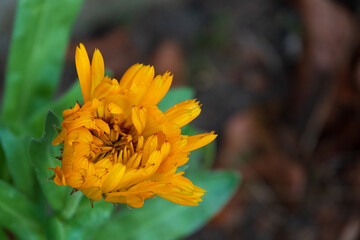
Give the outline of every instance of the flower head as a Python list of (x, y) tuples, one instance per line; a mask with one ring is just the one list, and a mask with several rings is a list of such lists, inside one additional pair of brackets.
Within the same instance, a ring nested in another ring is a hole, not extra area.
[(177, 172), (177, 168), (187, 163), (190, 151), (197, 149), (213, 141), (217, 137), (213, 132), (191, 136), (181, 135), (181, 127), (187, 124), (199, 115), (201, 110), (199, 104), (196, 100), (188, 100), (174, 106), (165, 112), (160, 111), (157, 104), (167, 92), (172, 82), (172, 75), (168, 72), (162, 75), (156, 75), (153, 67), (136, 64), (127, 70), (119, 82), (104, 75), (104, 63), (101, 53), (96, 49), (92, 57), (91, 65), (85, 47), (81, 44), (76, 50), (76, 65), (84, 102), (83, 106), (76, 103), (74, 108), (65, 110), (63, 116), (62, 129), (52, 144), (64, 143), (61, 166), (56, 166), (53, 170), (55, 174), (54, 182), (58, 185), (69, 185), (75, 189), (79, 190), (90, 199), (99, 200), (104, 197), (105, 201), (116, 203), (124, 203), (136, 208), (141, 207), (147, 198), (152, 198), (156, 195), (178, 204), (196, 206), (205, 192), (183, 176), (184, 172)]

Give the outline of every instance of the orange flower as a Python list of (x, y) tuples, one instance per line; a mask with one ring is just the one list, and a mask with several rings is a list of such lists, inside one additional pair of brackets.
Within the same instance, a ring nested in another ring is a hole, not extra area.
[(147, 198), (152, 198), (156, 195), (178, 204), (193, 206), (197, 205), (206, 191), (192, 184), (192, 182), (183, 176), (184, 172), (177, 172), (177, 168), (187, 163), (189, 152), (199, 148), (213, 141), (217, 137), (213, 132), (191, 136), (181, 135), (181, 127), (189, 123), (200, 114), (200, 106), (196, 100), (188, 100), (174, 106), (165, 112), (160, 111), (157, 104), (167, 92), (172, 82), (172, 75), (168, 72), (163, 75), (154, 76), (154, 68), (137, 63), (128, 69), (119, 82), (104, 75), (104, 63), (101, 53), (96, 49), (93, 55), (91, 65), (84, 46), (81, 44), (76, 50), (76, 65), (84, 101), (84, 105), (75, 104), (74, 108), (65, 110), (63, 114), (62, 130), (53, 142), (55, 144), (64, 143), (61, 167), (57, 166), (53, 169), (55, 173), (54, 182), (58, 185), (68, 185), (79, 190), (92, 200), (99, 200), (104, 197), (105, 201), (116, 203), (124, 203), (136, 208), (141, 207)]

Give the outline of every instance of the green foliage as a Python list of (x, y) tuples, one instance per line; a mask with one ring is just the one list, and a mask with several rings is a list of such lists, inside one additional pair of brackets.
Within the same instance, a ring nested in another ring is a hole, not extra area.
[[(83, 198), (73, 218), (69, 220), (68, 224), (67, 235), (67, 239), (81, 240), (82, 239), (90, 239), (94, 237), (98, 233), (102, 231), (102, 224), (108, 221), (112, 215), (114, 211), (114, 206), (111, 204), (104, 201), (100, 201), (94, 202), (94, 208), (92, 208), (88, 199)], [(111, 224), (110, 222), (107, 224)]]
[(0, 179), (4, 179), (8, 180), (9, 178), (8, 170), (7, 168), (5, 155), (2, 144), (1, 143), (1, 138), (0, 141)]
[(30, 145), (29, 152), (32, 165), (35, 170), (38, 181), (44, 195), (46, 199), (54, 210), (57, 211), (61, 210), (64, 206), (66, 201), (69, 197), (71, 189), (63, 187), (55, 188), (53, 181), (46, 181), (46, 179), (50, 179), (54, 174), (53, 172), (47, 168), (54, 168), (56, 164), (60, 164), (60, 161), (54, 157), (61, 155), (58, 146), (53, 146), (51, 143), (57, 134), (54, 128), (59, 126), (59, 121), (55, 115), (51, 112), (49, 112), (46, 117), (44, 133), (41, 139), (37, 140), (31, 140)]
[(53, 216), (48, 219), (47, 224), (46, 231), (47, 229), (46, 236), (47, 234), (47, 239), (56, 240), (67, 240), (66, 235), (64, 223), (56, 216)]
[(15, 187), (29, 197), (33, 197), (34, 191), (34, 181), (33, 170), (30, 165), (29, 158), (27, 151), (28, 143), (29, 139), (26, 137), (20, 137), (13, 134), (12, 132), (5, 128), (0, 128), (0, 143), (3, 147), (7, 165), (10, 175)]
[(45, 239), (44, 237), (43, 230), (37, 218), (36, 219), (37, 214), (36, 213), (37, 207), (28, 200), (24, 195), (19, 192), (14, 188), (8, 184), (0, 180), (0, 225), (8, 229), (23, 239)]
[(32, 114), (34, 110), (42, 107), (48, 103), (52, 98), (57, 87), (62, 68), (71, 26), (83, 0), (64, 0), (60, 1), (46, 0), (19, 0), (16, 15), (5, 79), (5, 87), (1, 119), (15, 131), (20, 132), (26, 121)]
[(0, 239), (7, 240), (9, 239), (6, 235), (4, 231), (0, 228)]

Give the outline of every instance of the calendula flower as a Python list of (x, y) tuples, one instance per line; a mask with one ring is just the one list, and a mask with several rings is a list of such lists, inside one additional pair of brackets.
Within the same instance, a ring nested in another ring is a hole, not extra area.
[(201, 113), (199, 102), (192, 100), (185, 101), (172, 107), (163, 113), (157, 105), (167, 92), (171, 84), (173, 76), (168, 72), (162, 75), (155, 76), (154, 67), (136, 64), (126, 71), (120, 81), (104, 76), (104, 63), (101, 53), (96, 49), (92, 57), (91, 65), (84, 46), (80, 44), (75, 53), (76, 65), (84, 102), (83, 106), (76, 103), (74, 108), (65, 110), (63, 116), (62, 129), (52, 144), (64, 143), (61, 165), (53, 168), (55, 175), (54, 182), (58, 185), (68, 185), (75, 189), (79, 190), (91, 200), (100, 200), (104, 198), (106, 202), (119, 203), (124, 203), (136, 208), (141, 207), (146, 199), (158, 196), (178, 204), (196, 206), (206, 191), (194, 185), (190, 180), (183, 176), (184, 172), (177, 172), (177, 168), (188, 162), (190, 152), (203, 146), (214, 140), (216, 136), (213, 132), (191, 136), (181, 135), (181, 127), (189, 123)]

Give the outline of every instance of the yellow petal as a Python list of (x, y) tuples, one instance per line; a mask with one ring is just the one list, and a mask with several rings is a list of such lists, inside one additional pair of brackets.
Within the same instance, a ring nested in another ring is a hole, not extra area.
[(142, 153), (135, 153), (127, 162), (126, 164), (128, 168), (135, 168), (139, 167), (139, 166), (141, 162), (142, 157)]
[(140, 135), (143, 131), (145, 127), (146, 121), (146, 114), (147, 112), (145, 108), (144, 107), (140, 107), (134, 106), (132, 108), (132, 121), (136, 129), (138, 134)]
[(77, 112), (80, 110), (80, 107), (78, 103), (76, 103), (74, 107), (74, 108), (64, 110), (63, 113), (63, 115), (64, 119)]
[(171, 144), (167, 141), (166, 141), (162, 144), (161, 148), (161, 152), (162, 158), (163, 159), (167, 158), (171, 150)]
[(86, 171), (84, 170), (74, 170), (76, 171), (72, 171), (72, 173), (68, 176), (66, 177), (66, 181), (71, 187), (76, 188), (80, 188), (83, 184), (85, 180), (85, 176), (84, 176)]
[(98, 201), (102, 199), (102, 193), (99, 187), (88, 187), (90, 188), (85, 188), (79, 189), (80, 191), (90, 199), (96, 201)]
[(159, 75), (155, 77), (141, 101), (141, 103), (148, 104), (153, 104), (155, 105), (160, 102), (161, 99), (165, 96), (169, 89), (171, 85), (173, 78), (173, 76), (168, 72), (161, 76)]
[(65, 177), (71, 174), (73, 169), (73, 164), (75, 152), (75, 150), (74, 146), (64, 143), (64, 147), (62, 159), (62, 170), (65, 176)]
[(130, 89), (135, 95), (134, 102), (134, 104), (138, 104), (141, 100), (148, 89), (154, 77), (155, 71), (153, 67), (149, 65), (145, 66), (144, 66), (136, 72), (132, 81)]
[(95, 119), (95, 125), (102, 131), (108, 134), (110, 133), (110, 129), (108, 124), (104, 121), (101, 119)]
[(157, 173), (163, 173), (172, 172), (178, 168), (176, 167), (179, 167), (187, 163), (189, 159), (188, 155), (190, 154), (188, 153), (182, 153), (180, 154), (172, 155), (165, 158), (157, 171)]
[(153, 152), (152, 153), (149, 158), (144, 169), (144, 173), (147, 178), (152, 176), (156, 171), (159, 167), (162, 161), (162, 158), (161, 151), (157, 150)]
[(67, 184), (65, 178), (61, 169), (59, 166), (54, 167), (56, 168), (49, 168), (52, 169), (54, 171), (55, 175), (55, 176), (54, 180), (55, 184), (60, 185), (64, 185), (66, 186)]
[(101, 159), (97, 162), (95, 164), (95, 168), (105, 168), (110, 169), (108, 168), (112, 167), (112, 164), (110, 159), (108, 158), (105, 158)]
[(138, 138), (138, 139), (136, 147), (136, 151), (138, 152), (143, 149), (144, 139), (144, 138), (141, 134)]
[(130, 89), (133, 79), (136, 73), (141, 69), (143, 65), (137, 63), (128, 69), (124, 74), (119, 83), (119, 86), (122, 88), (126, 89)]
[(93, 93), (96, 87), (100, 84), (104, 77), (104, 61), (102, 56), (99, 50), (97, 49), (95, 49), (92, 60), (91, 65), (91, 76), (92, 80), (91, 87), (91, 94)]
[(107, 175), (104, 176), (102, 184), (102, 191), (105, 192), (109, 192), (113, 190), (121, 181), (124, 175), (126, 168), (123, 164), (119, 163), (115, 163), (110, 169), (110, 170)]
[(212, 132), (208, 133), (201, 134), (190, 136), (189, 136), (187, 144), (183, 150), (184, 151), (192, 151), (202, 147), (208, 144), (214, 140), (217, 136), (216, 133), (215, 135), (213, 130)]
[(174, 195), (168, 194), (156, 194), (160, 197), (177, 204), (188, 206), (199, 206), (198, 202), (203, 201), (199, 198), (193, 198), (187, 199), (189, 198), (184, 198), (181, 196)]
[(181, 127), (192, 121), (194, 119), (200, 114), (201, 110), (199, 104), (200, 103), (193, 100), (188, 100), (177, 104), (169, 109), (165, 112), (165, 115), (170, 122), (174, 122), (180, 127)]
[(114, 103), (110, 103), (107, 105), (107, 109), (110, 113), (115, 114), (122, 114), (123, 112), (122, 108), (118, 105)]
[(143, 178), (142, 174), (141, 174), (142, 172), (137, 169), (134, 168), (129, 170), (129, 168), (127, 168), (127, 169), (123, 177), (123, 178), (119, 184), (118, 184), (114, 190), (117, 190), (125, 188), (135, 184), (137, 179), (142, 178)]
[(138, 184), (137, 184), (130, 188), (128, 191), (124, 192), (113, 192), (105, 194), (105, 201), (110, 202), (126, 203), (132, 207), (138, 208), (144, 205), (144, 200), (150, 198), (154, 198), (153, 196), (156, 192), (161, 191), (165, 184), (161, 183), (153, 182), (143, 182)]
[(145, 166), (146, 163), (151, 154), (158, 148), (158, 142), (157, 135), (153, 135), (146, 139), (143, 150), (143, 157), (142, 166)]
[(84, 103), (90, 100), (91, 90), (92, 89), (91, 84), (91, 73), (89, 57), (83, 44), (80, 43), (79, 47), (76, 48), (75, 59), (76, 63), (76, 67), (78, 75), (81, 88), (84, 101)]
[[(120, 192), (122, 193), (109, 193), (109, 194), (105, 196), (105, 201), (110, 202), (123, 203), (135, 208), (139, 208), (143, 206), (144, 202), (145, 196), (143, 196), (138, 193), (131, 193), (131, 194)], [(147, 198), (150, 198), (151, 194), (150, 196)]]
[(143, 198), (139, 196), (134, 194), (135, 195), (132, 195), (127, 198), (127, 202), (126, 203), (131, 207), (135, 208), (139, 208), (143, 206), (144, 204), (144, 200)]
[(71, 145), (75, 142), (80, 143), (89, 143), (93, 141), (93, 136), (89, 130), (85, 128), (79, 128), (75, 130), (77, 131), (72, 131), (68, 136), (66, 139), (66, 143), (70, 145)]
[(107, 76), (105, 76), (101, 82), (95, 89), (92, 94), (93, 99), (94, 98), (101, 99), (105, 98), (109, 95), (113, 93), (119, 93), (120, 91), (120, 89), (118, 81), (116, 79), (112, 79)]
[(202, 201), (201, 197), (203, 196), (206, 191), (196, 186), (188, 179), (180, 175), (184, 173), (178, 173), (173, 177), (172, 177), (169, 183), (166, 188), (161, 189), (156, 195), (173, 202), (179, 204), (189, 206), (199, 206), (198, 202)]
[(188, 143), (189, 136), (187, 135), (180, 135), (180, 137), (177, 137), (172, 139), (173, 143), (172, 144), (173, 148), (172, 151), (172, 155), (174, 155), (178, 153), (182, 153), (184, 152), (184, 148)]
[(101, 178), (98, 176), (94, 174), (90, 174), (88, 172), (84, 183), (82, 187), (82, 188), (93, 187), (100, 187), (101, 185)]
[(56, 138), (52, 141), (52, 145), (57, 145), (65, 141), (66, 135), (67, 137), (67, 132), (66, 128), (62, 128), (61, 132), (58, 134)]

